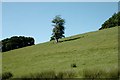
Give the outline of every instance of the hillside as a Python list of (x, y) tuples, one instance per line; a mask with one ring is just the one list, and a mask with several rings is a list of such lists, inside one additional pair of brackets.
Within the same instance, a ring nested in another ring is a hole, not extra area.
[[(3, 64), (2, 68), (3, 72), (9, 72), (13, 73), (14, 77), (19, 77), (23, 75), (26, 75), (30, 73), (34, 73), (43, 71), (52, 70), (56, 71), (56, 72), (60, 71), (73, 70), (79, 73), (78, 77), (82, 77), (79, 75), (83, 73), (81, 71), (86, 68), (92, 68), (90, 69), (99, 68), (104, 68), (106, 69), (112, 67), (117, 67), (118, 65), (118, 27), (114, 27), (114, 28), (107, 29), (93, 32), (86, 33), (69, 37), (64, 39), (61, 39), (61, 42), (56, 44), (54, 41), (43, 43), (27, 47), (9, 51), (2, 54), (2, 64)], [(78, 66), (75, 68), (73, 68), (72, 69), (71, 64), (75, 63)]]

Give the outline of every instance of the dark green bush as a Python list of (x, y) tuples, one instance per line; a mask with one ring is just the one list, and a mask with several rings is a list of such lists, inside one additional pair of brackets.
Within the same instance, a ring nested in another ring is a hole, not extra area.
[(11, 72), (6, 72), (2, 74), (2, 79), (8, 79), (14, 76), (13, 75)]
[(11, 50), (20, 48), (28, 46), (34, 45), (35, 40), (33, 40), (35, 39), (31, 37), (17, 36), (12, 36), (14, 37), (4, 39), (1, 41), (0, 42), (2, 42), (2, 52), (10, 51)]
[(120, 26), (120, 12), (117, 12), (119, 13), (114, 13), (116, 14), (112, 15), (112, 17), (111, 17), (103, 23), (101, 28), (98, 29), (100, 30), (108, 28), (111, 28), (116, 26)]
[(71, 64), (72, 69), (73, 68), (77, 67), (76, 63), (72, 63), (74, 64)]

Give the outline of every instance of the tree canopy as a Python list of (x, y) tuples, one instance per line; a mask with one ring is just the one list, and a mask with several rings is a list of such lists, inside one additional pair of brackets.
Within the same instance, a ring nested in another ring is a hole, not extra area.
[(103, 23), (101, 28), (98, 30), (100, 30), (113, 27), (118, 26), (120, 26), (120, 12), (117, 13), (113, 14), (115, 15), (111, 15), (113, 16), (111, 17)]
[(54, 27), (52, 33), (53, 31), (52, 35), (51, 40), (56, 40), (57, 43), (59, 41), (57, 40), (66, 36), (62, 35), (64, 34), (65, 26), (64, 28), (65, 20), (60, 17), (60, 15), (58, 15), (56, 16), (55, 17), (52, 21), (52, 22), (54, 25), (53, 24)]
[(16, 36), (12, 36), (14, 37), (4, 39), (3, 41), (2, 39), (2, 52), (3, 52), (15, 49), (24, 47), (34, 45), (34, 38), (30, 37), (18, 36), (20, 37)]

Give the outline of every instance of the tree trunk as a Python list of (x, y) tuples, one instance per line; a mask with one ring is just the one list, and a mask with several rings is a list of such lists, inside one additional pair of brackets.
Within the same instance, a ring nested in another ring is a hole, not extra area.
[(58, 43), (58, 39), (56, 37), (55, 39), (56, 43)]
[(58, 39), (56, 39), (57, 44), (58, 43)]

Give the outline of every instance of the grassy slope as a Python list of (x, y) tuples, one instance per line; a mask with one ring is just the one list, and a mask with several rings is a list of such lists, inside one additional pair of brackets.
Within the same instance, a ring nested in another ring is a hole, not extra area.
[[(63, 42), (56, 44), (53, 41), (40, 44), (32, 46), (19, 49), (3, 53), (3, 72), (5, 72), (9, 71), (13, 73), (14, 77), (16, 77), (27, 74), (32, 73), (40, 72), (42, 71), (49, 70), (62, 71), (71, 70), (78, 71), (81, 75), (80, 71), (85, 68), (105, 68), (110, 67), (117, 66), (118, 60), (118, 49), (117, 51), (118, 45), (118, 39), (117, 41), (118, 33), (118, 27), (114, 27), (114, 28), (107, 29), (99, 31), (91, 32), (74, 36), (66, 38), (62, 40)], [(71, 64), (76, 62), (77, 66), (76, 68), (71, 68)], [(76, 40), (70, 40), (73, 39), (74, 39)], [(74, 38), (79, 38), (77, 39)], [(65, 41), (66, 40), (68, 41)]]

